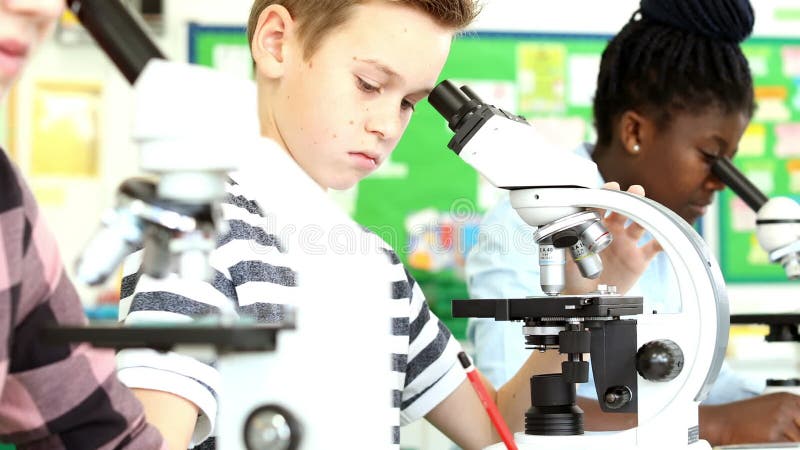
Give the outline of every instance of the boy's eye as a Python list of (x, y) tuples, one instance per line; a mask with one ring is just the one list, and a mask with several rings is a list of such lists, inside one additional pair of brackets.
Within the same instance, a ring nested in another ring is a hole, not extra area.
[(359, 89), (365, 92), (370, 93), (380, 92), (380, 87), (371, 84), (359, 77), (356, 77), (357, 83)]
[(409, 110), (409, 109), (413, 112), (415, 109), (415, 105), (411, 102), (407, 100), (403, 99), (401, 103), (401, 109), (405, 110)]

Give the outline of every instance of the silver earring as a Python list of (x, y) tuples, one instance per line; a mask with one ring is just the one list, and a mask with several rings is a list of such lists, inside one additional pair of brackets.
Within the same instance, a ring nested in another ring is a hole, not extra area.
[(634, 153), (638, 153), (639, 152), (641, 148), (639, 144), (637, 143), (633, 146), (632, 150)]

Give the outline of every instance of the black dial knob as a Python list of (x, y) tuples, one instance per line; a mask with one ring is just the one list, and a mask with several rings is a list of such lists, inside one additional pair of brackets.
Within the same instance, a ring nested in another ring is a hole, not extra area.
[(244, 429), (244, 438), (247, 450), (297, 450), (302, 434), (299, 423), (289, 411), (277, 405), (266, 405), (258, 408), (252, 412), (246, 421)]
[(645, 344), (638, 350), (636, 360), (636, 367), (639, 374), (644, 378), (651, 381), (660, 382), (671, 381), (679, 375), (684, 365), (684, 358), (683, 353), (679, 346), (673, 341), (664, 339), (652, 341)]
[(616, 410), (623, 407), (632, 401), (632, 391), (626, 386), (613, 386), (606, 390), (603, 400), (608, 408)]

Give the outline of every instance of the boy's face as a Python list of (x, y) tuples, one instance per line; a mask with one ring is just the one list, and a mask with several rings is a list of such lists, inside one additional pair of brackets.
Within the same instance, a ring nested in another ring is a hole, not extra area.
[(355, 7), (348, 21), (330, 32), (308, 61), (303, 60), (302, 41), (288, 32), (282, 56), (280, 76), (269, 78), (266, 86), (259, 66), (259, 88), (266, 91), (260, 95), (260, 116), (262, 133), (278, 141), (313, 179), (324, 188), (343, 189), (349, 188), (372, 172), (389, 157), (409, 122), (415, 104), (424, 98), (434, 86), (447, 57), (454, 30), (440, 26), (421, 11), (389, 2), (370, 2)]

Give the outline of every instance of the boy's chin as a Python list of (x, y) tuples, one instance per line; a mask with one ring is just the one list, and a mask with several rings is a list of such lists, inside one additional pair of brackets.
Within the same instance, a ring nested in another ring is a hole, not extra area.
[(328, 184), (327, 188), (333, 190), (341, 191), (342, 190), (347, 190), (355, 186), (359, 182), (361, 181), (361, 178), (355, 178), (353, 179), (343, 179), (333, 180)]

